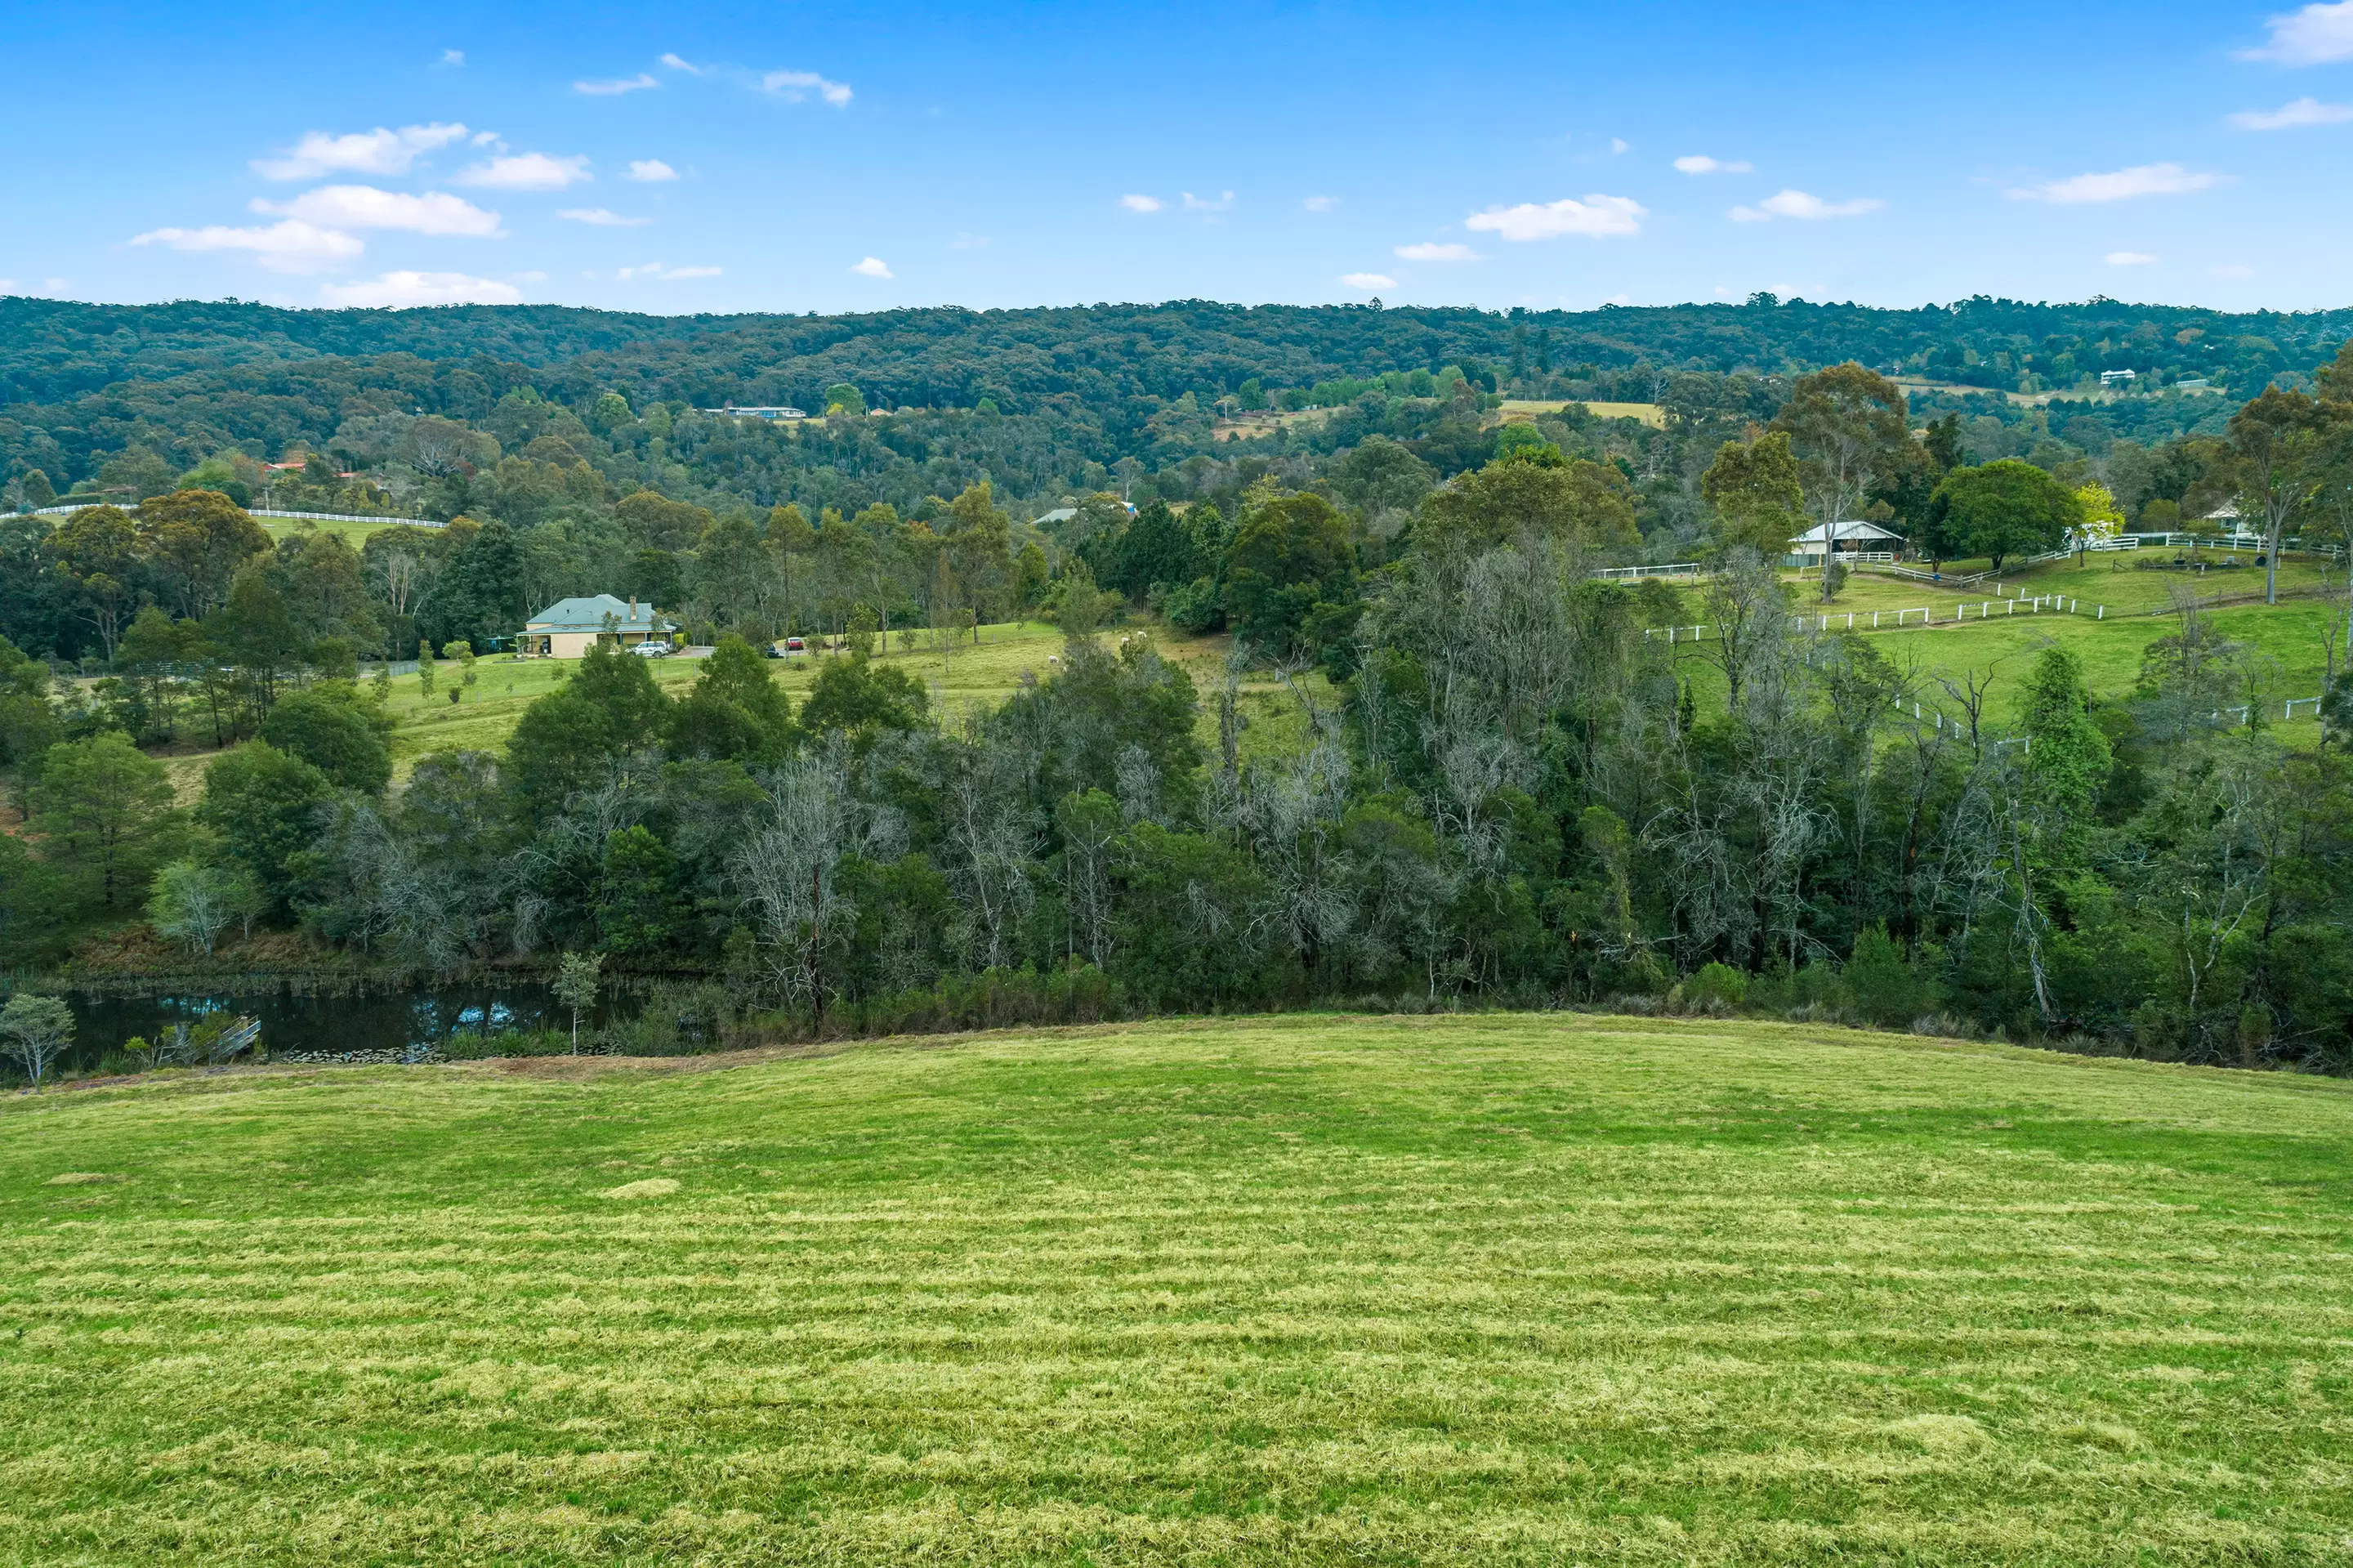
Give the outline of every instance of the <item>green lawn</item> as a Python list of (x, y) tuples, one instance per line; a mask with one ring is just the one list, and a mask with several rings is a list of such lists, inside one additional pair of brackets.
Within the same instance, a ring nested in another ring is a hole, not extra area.
[[(2209, 599), (2238, 599), (2263, 592), (2263, 574), (2249, 551), (2242, 553), (2235, 567), (2221, 564), (2232, 559), (2228, 552), (2200, 551), (2199, 557), (2211, 563), (2203, 573), (2137, 570), (2129, 553), (2093, 556), (2084, 567), (2059, 561), (1998, 578), (2008, 596), (2063, 596), (2080, 602), (2085, 614), (2105, 604), (2110, 615), (2169, 611), (2175, 587), (2187, 586)], [(1799, 600), (1810, 613), (1932, 609), (1937, 621), (1950, 620), (1963, 604), (1973, 620), (1982, 603), (2000, 598), (1991, 582), (1968, 591), (1867, 571), (1855, 571), (1832, 605), (1820, 606), (1819, 576), (1785, 574), (1799, 585)], [(2278, 580), (2283, 594), (2329, 588), (2342, 596), (2347, 579), (2342, 569), (2316, 556), (2284, 556)], [(2169, 560), (2178, 552), (2149, 550), (2140, 554)]]
[[(2021, 712), (2024, 680), (2040, 651), (2054, 642), (2071, 649), (2083, 662), (2087, 686), (2096, 698), (2121, 701), (2135, 690), (2146, 645), (2174, 629), (2166, 617), (2098, 620), (2045, 614), (1914, 632), (1873, 643), (1903, 668), (1915, 668), (1927, 693), (1936, 694), (1936, 676), (1961, 683), (1965, 672), (1993, 673), (1997, 680), (1989, 711), (1999, 723), (2013, 724)], [(2284, 719), (2283, 700), (2321, 695), (2325, 678), (2325, 640), (2329, 634), (2329, 608), (2317, 600), (2296, 600), (2272, 608), (2260, 605), (2228, 607), (2211, 612), (2212, 622), (2225, 636), (2252, 644), (2269, 660), (2267, 685), (2274, 698), (2267, 717), (2276, 722)], [(2318, 726), (2310, 707), (2304, 707), (2284, 736), (2316, 737)]]
[(0, 1103), (0, 1559), (13, 1563), (2337, 1563), (2353, 1541), (2353, 1085), (1788, 1026), (1528, 1016), (1249, 1020), (991, 1036), (736, 1062), (259, 1071), (50, 1093)]
[[(1939, 678), (1962, 684), (1969, 673), (1994, 674), (1988, 714), (1998, 726), (2014, 725), (2021, 713), (2024, 682), (2039, 652), (2053, 643), (2067, 647), (2082, 661), (2088, 689), (2099, 701), (2122, 701), (2134, 694), (2146, 645), (2174, 629), (2169, 619), (2147, 617), (2094, 621), (2080, 617), (2020, 614), (2016, 619), (1882, 634), (1870, 644), (1909, 675), (1924, 705), (1936, 705), (1957, 718), (1961, 709), (1945, 694)], [(2274, 697), (2266, 716), (2274, 723), (2284, 722), (2283, 701), (2321, 695), (2326, 674), (2325, 641), (2331, 632), (2329, 606), (2316, 600), (2297, 600), (2277, 606), (2231, 606), (2211, 612), (2213, 624), (2227, 636), (2251, 644), (2268, 658), (2266, 683)], [(1695, 653), (1679, 649), (1679, 667), (1704, 701), (1722, 706), (1725, 684), (1714, 667)], [(2318, 736), (2317, 720), (2307, 705), (2278, 732), (2285, 738), (2308, 745)], [(2346, 668), (2341, 645), (2337, 667)]]
[[(460, 675), (460, 665), (450, 660), (437, 663), (437, 690), (430, 699), (424, 698), (416, 674), (397, 676), (387, 709), (397, 723), (392, 742), (397, 768), (403, 775), (425, 753), (458, 748), (501, 750), (527, 704), (559, 684), (576, 665), (572, 662), (487, 655), (477, 661), (477, 684), (453, 705), (447, 695)], [(896, 634), (881, 662), (902, 665), (930, 689), (934, 703), (952, 715), (967, 705), (995, 705), (1016, 690), (1024, 672), (1050, 673), (1049, 656), (1059, 654), (1063, 641), (1058, 629), (1043, 623), (1011, 623), (981, 628), (978, 646), (967, 645), (944, 661), (936, 652), (900, 652)], [(768, 666), (798, 705), (824, 664), (824, 655), (807, 654), (774, 662)], [(674, 694), (695, 679), (701, 661), (675, 655), (651, 663), (656, 680)]]
[[(2081, 594), (2082, 612), (2004, 610), (1996, 599), (1990, 620), (1978, 619), (1978, 599), (1970, 599), (1968, 618), (1954, 622), (1955, 598), (1925, 599), (1916, 586), (1858, 574), (1828, 611), (1811, 599), (1799, 600), (1800, 616), (1813, 625), (1826, 613), (1831, 631), (1843, 630), (1849, 611), (1863, 630), (1875, 603), (1884, 618), (1871, 645), (1915, 677), (1925, 702), (1938, 699), (1937, 677), (1961, 682), (1967, 673), (1994, 672), (1996, 680), (1989, 712), (1999, 725), (2015, 722), (2024, 678), (2037, 652), (2054, 642), (2071, 648), (2084, 662), (2088, 687), (2096, 698), (2119, 701), (2133, 693), (2146, 645), (2177, 629), (2159, 575), (2061, 567), (2015, 579), (2029, 594)], [(2305, 591), (2279, 604), (2225, 602), (2209, 611), (2214, 625), (2230, 638), (2250, 644), (2267, 659), (2265, 683), (2274, 697), (2268, 717), (2282, 720), (2281, 702), (2320, 695), (2325, 688), (2332, 614), (2342, 610), (2342, 579), (2332, 567), (2305, 564), (2283, 569), (2282, 588)], [(2095, 620), (2092, 596), (2113, 577), (2142, 596), (2124, 612)], [(1703, 658), (1679, 649), (1682, 667), (1702, 694), (1722, 704), (1722, 683)], [(2211, 597), (2261, 590), (2261, 573), (2242, 571), (2220, 583), (2211, 573), (2204, 586)], [(1899, 631), (1890, 611), (1933, 601), (1939, 620), (1926, 628), (1915, 615)], [(2316, 737), (2316, 719), (2306, 706), (2282, 733), (2290, 737)], [(2333, 599), (2310, 594), (2316, 586), (2334, 590)], [(2345, 667), (2340, 623), (2337, 668)], [(1957, 715), (1948, 699), (1939, 705)]]
[(367, 537), (385, 529), (409, 524), (414, 520), (398, 518), (376, 519), (360, 522), (300, 519), (255, 518), (274, 541), (310, 530), (338, 535), (355, 551), (363, 547)]

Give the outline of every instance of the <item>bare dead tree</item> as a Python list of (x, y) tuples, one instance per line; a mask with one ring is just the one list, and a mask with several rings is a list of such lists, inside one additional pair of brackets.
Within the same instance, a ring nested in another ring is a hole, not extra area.
[(787, 997), (805, 1001), (820, 1014), (835, 986), (828, 962), (856, 916), (855, 904), (840, 883), (841, 867), (851, 854), (880, 860), (894, 853), (902, 832), (896, 812), (861, 801), (851, 787), (851, 759), (848, 746), (838, 737), (823, 749), (787, 763), (763, 779), (768, 803), (765, 820), (732, 859), (729, 872), (754, 917), (755, 938), (776, 988)]

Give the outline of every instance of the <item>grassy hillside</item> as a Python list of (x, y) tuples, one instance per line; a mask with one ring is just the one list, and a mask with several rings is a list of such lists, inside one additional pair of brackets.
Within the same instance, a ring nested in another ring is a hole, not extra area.
[[(396, 778), (406, 778), (418, 758), (432, 752), (457, 749), (501, 750), (528, 704), (555, 688), (575, 667), (568, 662), (491, 655), (477, 662), (477, 683), (453, 705), (447, 695), (459, 681), (461, 667), (454, 661), (438, 661), (436, 691), (428, 700), (413, 673), (396, 678), (385, 711), (395, 720), (392, 746)], [(944, 660), (935, 648), (902, 649), (896, 634), (877, 662), (903, 667), (926, 688), (935, 710), (955, 723), (968, 712), (987, 712), (1003, 704), (1026, 678), (1050, 675), (1064, 641), (1060, 630), (1048, 623), (1024, 622), (983, 626), (978, 645), (966, 645)], [(1252, 754), (1283, 746), (1298, 727), (1297, 705), (1276, 676), (1256, 671), (1245, 683), (1242, 708), (1252, 727), (1244, 747)], [(1165, 653), (1183, 664), (1205, 699), (1199, 727), (1204, 745), (1216, 743), (1215, 714), (1208, 702), (1232, 646), (1229, 637), (1173, 639), (1164, 629), (1138, 627), (1135, 635), (1150, 634)], [(821, 655), (778, 660), (768, 667), (798, 708), (825, 663)], [(220, 753), (203, 747), (164, 758), (183, 798), (193, 801), (202, 786), (203, 771)], [(698, 658), (674, 657), (652, 664), (655, 681), (674, 696), (690, 687), (702, 666)], [(1303, 682), (1319, 701), (1334, 695), (1321, 673), (1309, 673)]]
[(260, 1072), (17, 1097), (0, 1109), (0, 1358), (11, 1400), (0, 1434), (0, 1557), (12, 1562), (508, 1563), (2339, 1563), (2353, 1525), (2353, 1205), (2343, 1180), (2353, 1086), (1782, 1026), (1525, 1016), (1159, 1024), (765, 1060)]

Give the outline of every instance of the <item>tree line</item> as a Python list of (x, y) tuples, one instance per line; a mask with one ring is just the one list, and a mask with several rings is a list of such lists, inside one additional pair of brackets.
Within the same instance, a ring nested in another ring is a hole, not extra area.
[[(41, 662), (0, 649), (5, 758), (26, 831), (0, 836), (0, 941), (33, 954), (77, 904), (134, 910), (194, 951), (268, 927), (421, 972), (602, 953), (618, 974), (703, 974), (810, 1025), (915, 1008), (960, 986), (1076, 986), (1128, 1010), (1249, 1009), (1338, 1000), (1766, 1010), (1954, 1032), (1988, 1029), (2179, 1059), (2328, 1068), (2353, 1065), (2347, 726), (2353, 683), (2331, 686), (2327, 744), (2292, 747), (2265, 725), (2266, 656), (2224, 637), (2193, 603), (2147, 647), (2132, 693), (2097, 701), (2062, 644), (2008, 673), (2022, 719), (1998, 726), (1987, 681), (1926, 674), (1871, 639), (1812, 630), (1771, 562), (1803, 521), (1902, 508), (1960, 549), (2046, 542), (2092, 520), (2080, 486), (2019, 459), (1971, 463), (1952, 425), (1916, 432), (1894, 386), (1852, 366), (1797, 379), (1769, 419), (1720, 442), (1698, 480), (1711, 573), (1696, 589), (1597, 581), (1590, 570), (1640, 545), (1640, 478), (1566, 419), (1505, 426), (1484, 461), (1445, 478), (1393, 439), (1363, 440), (1307, 489), (1271, 467), (1179, 506), (1096, 493), (1028, 542), (982, 484), (902, 514), (723, 516), (643, 490), (609, 503), (630, 569), (681, 573), (681, 602), (705, 606), (718, 648), (675, 697), (638, 661), (600, 651), (525, 713), (504, 752), (436, 752), (394, 789), (382, 704), (389, 666), (359, 680), (352, 650), (394, 627), (384, 586), (408, 557), (411, 621), (471, 635), (513, 607), (533, 525), (380, 533), (362, 553), (314, 534), (268, 546), (225, 495), (183, 491), (87, 526), (148, 584), (103, 682), (66, 696)], [(2268, 527), (2323, 537), (2353, 485), (2353, 356), (2340, 355), (2304, 392), (2272, 389), (2241, 408), (2197, 482)], [(1063, 621), (1065, 655), (993, 713), (945, 715), (878, 647), (915, 622), (944, 631), (1026, 603)], [(142, 702), (232, 727), (187, 813), (136, 739)], [(749, 639), (804, 614), (836, 618), (849, 646), (796, 705)], [(1236, 656), (1204, 686), (1147, 638), (1100, 629), (1152, 607), (1178, 628), (1232, 631)], [(1272, 678), (1286, 698), (1279, 720), (1249, 712), (1244, 680)], [(1720, 635), (1675, 647), (1643, 631), (1700, 620)], [(165, 635), (200, 640), (174, 661), (146, 651)]]

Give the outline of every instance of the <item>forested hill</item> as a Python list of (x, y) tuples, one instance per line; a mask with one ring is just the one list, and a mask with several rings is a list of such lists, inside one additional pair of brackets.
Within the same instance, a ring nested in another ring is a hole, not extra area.
[(472, 378), (447, 378), (440, 412), (465, 418), (469, 396), (495, 399), (511, 377), (496, 367), (526, 366), (542, 394), (567, 401), (616, 388), (636, 404), (657, 401), (818, 404), (826, 386), (847, 379), (885, 406), (972, 407), (987, 397), (1008, 412), (1040, 411), (1057, 401), (1215, 396), (1255, 378), (1270, 388), (1452, 364), (1591, 377), (1639, 369), (1786, 373), (1848, 360), (1995, 388), (2121, 367), (2169, 379), (2200, 375), (2233, 387), (2309, 367), (2353, 329), (2353, 312), (2235, 313), (2103, 300), (2052, 306), (1980, 298), (1905, 312), (1757, 297), (1748, 303), (1504, 313), (1461, 308), (1240, 306), (1202, 302), (980, 312), (944, 307), (849, 316), (767, 314), (665, 317), (556, 306), (464, 306), (416, 310), (291, 310), (232, 302), (125, 306), (0, 298), (0, 404), (12, 420), (48, 425), (35, 410), (128, 382), (178, 383), (189, 394), (266, 384), (270, 369), (319, 359), (478, 361)]

